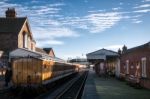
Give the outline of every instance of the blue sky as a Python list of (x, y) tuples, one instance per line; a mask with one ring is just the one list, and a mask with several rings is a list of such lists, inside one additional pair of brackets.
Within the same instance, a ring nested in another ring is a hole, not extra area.
[(146, 43), (150, 41), (150, 0), (0, 0), (0, 16), (3, 17), (5, 16), (5, 10), (9, 7), (15, 7), (17, 12), (17, 16), (20, 17), (27, 16), (30, 24), (31, 30), (36, 41), (38, 47), (51, 47), (54, 49), (56, 56), (66, 59), (69, 57), (73, 58), (76, 57), (80, 57), (85, 56), (85, 54), (99, 49), (104, 48), (116, 51), (125, 44), (129, 48), (140, 45)]

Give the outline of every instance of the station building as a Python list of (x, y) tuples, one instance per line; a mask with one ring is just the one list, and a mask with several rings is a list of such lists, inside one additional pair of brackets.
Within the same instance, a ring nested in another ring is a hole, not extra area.
[(8, 66), (9, 54), (12, 51), (18, 48), (21, 48), (35, 52), (39, 52), (42, 53), (47, 54), (52, 57), (56, 57), (55, 56), (54, 52), (52, 48), (40, 48), (36, 47), (36, 43), (33, 36), (28, 19), (27, 17), (17, 17), (17, 14), (14, 8), (8, 8), (5, 13), (5, 17), (0, 17), (0, 72), (1, 70), (0, 74), (4, 74), (3, 72), (4, 68), (2, 67), (6, 67)]
[(105, 49), (102, 49), (95, 51), (87, 54), (86, 57), (87, 55), (87, 60), (92, 64), (94, 65), (94, 69), (97, 75), (102, 75), (106, 73), (107, 72), (109, 72), (110, 75), (114, 75), (119, 76), (120, 72), (119, 69), (120, 71), (120, 65), (119, 61), (120, 62), (119, 58), (119, 54), (116, 52), (109, 50)]
[(5, 11), (6, 17), (0, 17), (0, 51), (2, 52), (1, 55), (2, 58), (0, 59), (5, 59), (0, 61), (7, 65), (7, 60), (9, 52), (16, 49), (17, 48), (24, 48), (35, 51), (35, 45), (36, 43), (33, 37), (32, 33), (30, 29), (29, 23), (27, 17), (18, 17), (16, 16), (16, 12), (14, 8), (8, 8), (6, 12)]

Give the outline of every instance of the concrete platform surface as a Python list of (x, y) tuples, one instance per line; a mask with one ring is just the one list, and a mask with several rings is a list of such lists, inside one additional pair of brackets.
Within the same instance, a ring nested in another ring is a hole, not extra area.
[(94, 76), (95, 78), (95, 72), (93, 70), (89, 70), (89, 72), (86, 82), (84, 90), (82, 99), (100, 99), (99, 95), (97, 94), (95, 82)]
[(91, 70), (90, 68), (89, 73), (85, 86), (85, 89), (84, 90), (82, 99), (150, 99), (150, 90), (146, 89), (136, 89), (132, 87), (131, 87), (124, 82), (118, 80), (114, 78), (108, 78), (98, 77), (92, 69)]

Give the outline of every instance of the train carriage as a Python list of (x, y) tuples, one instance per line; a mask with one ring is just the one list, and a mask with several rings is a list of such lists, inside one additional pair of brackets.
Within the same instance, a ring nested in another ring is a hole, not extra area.
[(58, 58), (53, 58), (46, 54), (44, 54), (37, 52), (30, 51), (26, 49), (25, 49), (20, 48), (15, 50), (10, 53), (10, 58), (12, 65), (13, 76), (12, 78), (13, 84), (18, 86), (19, 85), (40, 85), (47, 81), (53, 79), (51, 78), (55, 78), (59, 76), (62, 76), (69, 73), (76, 72), (76, 67), (78, 67), (74, 64), (67, 63), (64, 61)]

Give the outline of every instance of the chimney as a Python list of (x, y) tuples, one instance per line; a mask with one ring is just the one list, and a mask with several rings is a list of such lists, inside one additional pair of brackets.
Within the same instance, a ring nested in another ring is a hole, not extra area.
[(16, 17), (16, 13), (15, 8), (8, 8), (5, 13), (6, 14), (6, 18), (15, 18)]
[(124, 45), (122, 49), (122, 54), (124, 54), (127, 50), (127, 46)]

